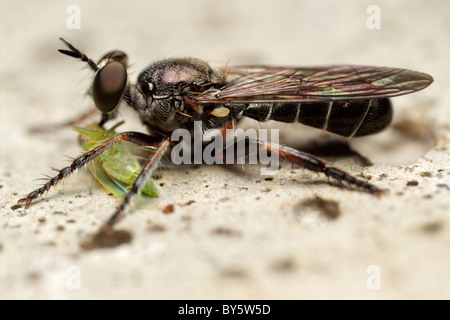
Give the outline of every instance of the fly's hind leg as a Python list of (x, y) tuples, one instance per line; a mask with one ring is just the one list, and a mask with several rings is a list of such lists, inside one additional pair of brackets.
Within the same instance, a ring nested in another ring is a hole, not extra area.
[[(245, 154), (249, 155), (250, 150), (263, 150), (276, 153), (279, 157), (287, 160), (301, 167), (315, 172), (322, 173), (329, 178), (333, 179), (338, 182), (349, 186), (372, 194), (379, 195), (386, 193), (387, 191), (376, 186), (364, 180), (355, 177), (346, 171), (330, 165), (327, 161), (321, 159), (313, 155), (285, 146), (257, 139), (247, 138), (245, 142), (246, 147)], [(237, 142), (230, 147), (234, 147)]]

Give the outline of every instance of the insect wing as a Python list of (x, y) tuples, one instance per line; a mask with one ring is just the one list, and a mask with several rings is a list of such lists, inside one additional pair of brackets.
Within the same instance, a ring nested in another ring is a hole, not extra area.
[[(92, 174), (99, 183), (115, 196), (122, 198), (128, 193), (137, 177), (142, 170), (141, 160), (139, 161), (142, 156), (139, 156), (134, 152), (126, 147), (121, 143), (117, 143), (89, 163), (88, 166)], [(91, 124), (85, 128), (77, 127), (73, 129), (81, 134), (82, 148), (87, 151), (92, 149), (118, 134), (113, 130), (118, 126), (116, 125), (113, 129), (107, 130), (95, 124)], [(148, 180), (143, 189), (140, 196), (135, 200), (135, 204), (139, 207), (143, 206), (148, 199), (158, 197), (158, 192), (152, 180)], [(140, 147), (140, 152), (150, 157), (154, 150)]]
[(226, 83), (219, 89), (207, 89), (203, 94), (190, 98), (193, 103), (260, 102), (262, 103), (343, 100), (382, 98), (397, 96), (417, 91), (425, 88), (433, 82), (432, 77), (427, 74), (404, 69), (364, 66), (345, 65), (341, 66), (333, 66), (302, 68), (258, 67), (253, 66), (236, 68), (231, 68)]

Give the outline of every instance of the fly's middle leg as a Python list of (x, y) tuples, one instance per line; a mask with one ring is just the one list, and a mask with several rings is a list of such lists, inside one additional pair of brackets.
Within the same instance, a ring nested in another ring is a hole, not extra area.
[(157, 149), (150, 159), (148, 159), (141, 172), (136, 179), (130, 191), (126, 195), (122, 203), (116, 211), (108, 220), (101, 229), (104, 230), (110, 230), (120, 216), (125, 210), (131, 201), (134, 196), (138, 194), (152, 174), (159, 166), (161, 158), (162, 158), (171, 145), (172, 142), (168, 136), (162, 142)]

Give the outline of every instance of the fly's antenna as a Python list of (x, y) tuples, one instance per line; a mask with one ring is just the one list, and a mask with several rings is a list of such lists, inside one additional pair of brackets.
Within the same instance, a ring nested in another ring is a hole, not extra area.
[(79, 50), (77, 49), (71, 44), (61, 37), (59, 39), (71, 50), (59, 49), (58, 50), (59, 52), (66, 55), (76, 58), (88, 63), (89, 67), (95, 72), (99, 69), (96, 63)]

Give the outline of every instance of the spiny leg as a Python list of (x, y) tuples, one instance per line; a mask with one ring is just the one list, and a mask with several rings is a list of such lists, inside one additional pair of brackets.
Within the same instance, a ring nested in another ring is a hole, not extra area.
[(25, 204), (25, 208), (29, 208), (33, 200), (41, 196), (51, 188), (55, 186), (65, 178), (72, 173), (107, 150), (116, 143), (122, 141), (127, 141), (138, 145), (145, 146), (154, 145), (156, 142), (154, 138), (145, 134), (137, 132), (124, 132), (112, 138), (104, 143), (80, 156), (73, 161), (71, 165), (60, 170), (58, 174), (52, 178), (51, 178), (40, 188), (28, 194), (26, 198), (21, 199), (17, 202), (20, 204)]
[(152, 156), (146, 163), (138, 177), (136, 179), (131, 189), (127, 194), (124, 199), (122, 203), (116, 211), (108, 220), (101, 230), (110, 230), (117, 220), (120, 215), (124, 212), (126, 208), (129, 204), (134, 196), (138, 194), (144, 186), (146, 182), (154, 171), (154, 170), (158, 168), (160, 162), (165, 153), (169, 148), (172, 142), (168, 136), (162, 142)]
[(311, 171), (323, 173), (328, 177), (334, 179), (340, 183), (344, 182), (351, 186), (358, 188), (362, 190), (377, 195), (385, 194), (388, 190), (381, 189), (372, 184), (371, 184), (366, 181), (356, 178), (349, 173), (341, 169), (329, 165), (327, 161), (321, 159), (313, 155), (285, 146), (257, 139), (246, 138), (246, 147), (245, 154), (248, 155), (251, 149), (251, 144), (256, 145), (259, 150), (266, 150), (272, 152), (276, 152), (280, 157)]

